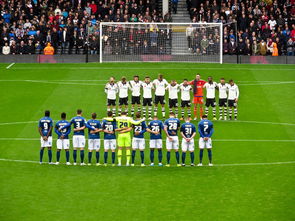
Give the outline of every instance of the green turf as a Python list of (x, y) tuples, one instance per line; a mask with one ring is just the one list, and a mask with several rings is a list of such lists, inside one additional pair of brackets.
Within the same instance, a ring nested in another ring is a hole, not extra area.
[[(228, 79), (233, 78), (239, 86), (241, 95), (239, 101), (239, 120), (235, 122), (214, 121), (215, 132), (213, 138), (213, 158), (215, 167), (203, 167), (169, 168), (149, 167), (143, 168), (79, 166), (68, 166), (40, 165), (35, 163), (0, 161), (0, 220), (105, 220), (239, 220), (295, 220), (294, 208), (295, 198), (294, 190), (295, 154), (295, 101), (295, 65), (239, 65), (158, 63), (136, 64), (126, 63), (119, 64), (16, 64), (7, 70), (5, 64), (0, 64), (0, 91), (1, 95), (0, 116), (0, 159), (8, 159), (38, 161), (39, 149), (39, 136), (37, 130), (37, 120), (43, 116), (44, 109), (51, 109), (53, 120), (58, 120), (61, 111), (67, 112), (69, 118), (74, 116), (76, 108), (82, 108), (88, 120), (92, 112), (97, 112), (99, 117), (103, 117), (106, 111), (106, 101), (103, 89), (107, 79), (113, 75), (118, 79), (124, 75), (129, 79), (136, 74), (142, 78), (148, 74), (153, 78), (162, 72), (167, 80), (193, 79), (198, 71), (204, 80), (211, 75), (217, 80), (221, 77)], [(273, 163), (275, 162), (294, 162), (289, 164), (249, 165), (249, 163)], [(149, 156), (147, 147), (145, 161), (149, 164)], [(205, 152), (203, 163), (207, 164), (207, 156)], [(139, 153), (135, 162), (139, 165)], [(171, 158), (175, 166), (174, 152)], [(61, 158), (64, 163), (64, 151)], [(53, 158), (55, 161), (55, 144)], [(45, 162), (48, 154), (45, 152)]]

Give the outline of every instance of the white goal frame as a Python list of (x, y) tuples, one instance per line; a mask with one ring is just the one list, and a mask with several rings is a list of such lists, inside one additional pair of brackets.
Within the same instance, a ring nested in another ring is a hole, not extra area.
[[(212, 63), (218, 63), (222, 64), (223, 62), (223, 23), (203, 23), (199, 22), (195, 23), (174, 23), (172, 22), (168, 23), (150, 22), (152, 23), (133, 22), (100, 22), (100, 30), (99, 51), (100, 49), (99, 58), (99, 62), (102, 63), (103, 61), (103, 47), (102, 37), (103, 35), (102, 30), (103, 25), (149, 25), (187, 25), (185, 26), (194, 25), (200, 25), (211, 26), (209, 25), (215, 26), (219, 26), (219, 33), (220, 37), (219, 41), (220, 46), (219, 47), (220, 51), (219, 52), (219, 62), (210, 62)], [(191, 62), (189, 61), (170, 61), (171, 62)], [(126, 62), (124, 61), (115, 61), (118, 62)], [(148, 61), (140, 61), (143, 62), (150, 62)], [(135, 62), (137, 61), (133, 61), (131, 62)], [(165, 61), (165, 62), (169, 62), (169, 61)], [(208, 63), (210, 63), (209, 62), (205, 62)], [(157, 61), (160, 62), (162, 61)]]

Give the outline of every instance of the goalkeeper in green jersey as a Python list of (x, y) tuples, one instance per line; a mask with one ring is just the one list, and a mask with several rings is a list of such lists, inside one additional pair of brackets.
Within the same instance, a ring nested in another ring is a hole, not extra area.
[(144, 118), (140, 120), (134, 120), (130, 117), (128, 117), (126, 112), (122, 112), (121, 116), (112, 118), (113, 117), (104, 118), (105, 120), (110, 121), (116, 121), (117, 125), (117, 127), (116, 131), (119, 133), (117, 137), (118, 149), (118, 154), (117, 152), (118, 160), (118, 166), (121, 166), (122, 158), (122, 148), (126, 147), (126, 166), (129, 166), (131, 153), (131, 135), (132, 125), (137, 125), (141, 124), (141, 122), (145, 121), (145, 118)]

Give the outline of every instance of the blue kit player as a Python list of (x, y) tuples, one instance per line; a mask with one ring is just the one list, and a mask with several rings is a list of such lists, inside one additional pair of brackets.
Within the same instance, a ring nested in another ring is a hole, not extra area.
[(169, 117), (164, 123), (164, 129), (166, 133), (167, 137), (166, 140), (167, 158), (167, 167), (170, 167), (170, 154), (171, 150), (175, 150), (176, 159), (177, 163), (177, 166), (181, 166), (181, 164), (179, 162), (179, 151), (178, 153), (179, 146), (179, 142), (178, 135), (177, 133), (180, 127), (180, 123), (179, 119), (175, 118), (175, 114), (172, 112), (171, 112)]
[(101, 131), (101, 126), (100, 121), (99, 121), (96, 119), (97, 115), (96, 113), (92, 113), (92, 119), (91, 119), (87, 122), (86, 126), (88, 129), (88, 165), (91, 165), (92, 157), (92, 152), (95, 151), (96, 153), (96, 165), (98, 166), (100, 165), (99, 161), (100, 155), (100, 136), (99, 132)]
[[(143, 121), (138, 125), (133, 125), (133, 132), (132, 147), (132, 151), (131, 166), (134, 166), (136, 151), (137, 150), (139, 149), (140, 150), (141, 162), (141, 166), (143, 167), (145, 166), (144, 161), (144, 157), (145, 143), (144, 134), (146, 131), (147, 126), (146, 125), (145, 121)], [(141, 120), (141, 116), (140, 112), (137, 112), (136, 115), (136, 120)]]
[(51, 151), (52, 145), (52, 134), (53, 122), (51, 118), (50, 117), (50, 111), (48, 110), (45, 111), (45, 116), (39, 120), (39, 124), (38, 129), (40, 136), (41, 134), (41, 139), (40, 160), (40, 164), (42, 164), (44, 149), (46, 146), (48, 150), (48, 154), (49, 164), (53, 164), (52, 161), (52, 149)]
[(64, 149), (66, 154), (66, 165), (71, 165), (71, 163), (69, 161), (69, 149), (70, 145), (69, 138), (68, 134), (69, 135), (71, 131), (71, 127), (67, 127), (60, 131), (58, 130), (65, 126), (69, 124), (69, 123), (66, 119), (66, 113), (62, 112), (64, 113), (61, 113), (61, 120), (56, 123), (55, 126), (55, 132), (58, 136), (57, 143), (57, 149), (56, 158), (57, 160), (56, 165), (58, 165), (60, 160), (60, 153), (62, 149)]
[[(104, 166), (107, 166), (108, 156), (108, 151), (111, 150), (112, 154), (112, 166), (115, 166), (115, 160), (116, 142), (116, 136), (115, 131), (117, 127), (116, 126), (116, 121), (111, 121), (103, 120), (102, 123), (102, 129), (104, 133)], [(114, 112), (110, 111), (107, 114), (108, 117), (112, 117)]]
[(190, 152), (191, 162), (191, 166), (195, 166), (194, 161), (194, 151), (195, 147), (194, 142), (194, 138), (196, 134), (196, 128), (194, 124), (190, 123), (190, 118), (188, 117), (185, 118), (185, 123), (181, 125), (180, 132), (181, 132), (182, 140), (182, 145), (181, 143), (182, 151), (182, 166), (186, 166), (185, 165), (186, 152), (188, 151)]
[(152, 121), (149, 122), (147, 130), (150, 134), (150, 144), (149, 142), (150, 148), (150, 156), (151, 166), (154, 166), (154, 150), (157, 149), (158, 149), (158, 156), (159, 166), (163, 166), (162, 161), (162, 130), (164, 129), (164, 125), (162, 121), (158, 120), (158, 117), (155, 115)]
[(203, 151), (205, 147), (206, 148), (208, 152), (209, 166), (213, 166), (212, 161), (212, 144), (211, 137), (214, 131), (213, 127), (213, 123), (209, 120), (207, 119), (207, 115), (203, 115), (201, 120), (198, 125), (198, 129), (200, 136), (199, 143), (199, 147), (200, 151), (199, 156), (200, 161), (198, 165), (198, 166), (202, 166)]

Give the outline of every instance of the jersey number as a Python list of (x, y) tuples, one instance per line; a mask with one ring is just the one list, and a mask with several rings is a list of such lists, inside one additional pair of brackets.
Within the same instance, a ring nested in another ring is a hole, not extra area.
[(207, 130), (209, 126), (207, 122), (204, 122), (204, 132), (207, 132)]
[(43, 126), (45, 130), (48, 130), (48, 123), (44, 123)]
[(191, 135), (192, 133), (192, 128), (185, 128), (185, 134), (187, 135)]
[(76, 128), (80, 128), (81, 127), (80, 122), (76, 122)]
[(141, 132), (142, 130), (142, 126), (135, 126), (134, 129), (135, 132)]
[(128, 123), (126, 122), (120, 122), (120, 126), (118, 127), (123, 128), (124, 127), (128, 127)]
[(159, 126), (152, 126), (151, 128), (153, 132), (159, 132), (160, 131)]
[[(60, 131), (63, 133), (64, 133), (68, 130), (65, 128), (62, 130)], [(64, 126), (60, 126), (60, 130), (62, 127)]]
[(171, 130), (176, 130), (177, 128), (177, 123), (169, 123), (168, 129)]
[(113, 125), (107, 125), (105, 126), (107, 131), (113, 131)]

